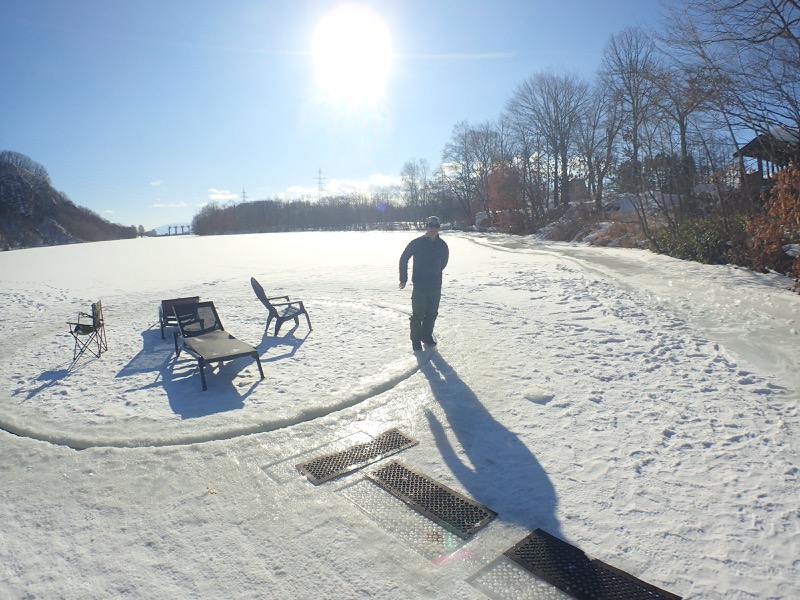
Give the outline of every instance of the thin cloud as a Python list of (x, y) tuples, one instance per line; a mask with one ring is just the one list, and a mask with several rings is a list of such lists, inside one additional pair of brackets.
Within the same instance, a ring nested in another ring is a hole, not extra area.
[(401, 184), (401, 180), (400, 177), (381, 174), (374, 174), (369, 177), (370, 185), (374, 187), (389, 187), (396, 186)]
[(282, 199), (294, 199), (317, 194), (317, 188), (308, 187), (300, 186), (291, 186), (284, 191), (278, 195)]
[(213, 188), (208, 189), (209, 195), (209, 199), (214, 200), (230, 200), (237, 199), (239, 195), (228, 190), (224, 190)]
[(151, 187), (161, 187), (164, 183), (164, 181), (162, 180), (154, 180), (156, 181), (151, 181), (150, 184)]
[(328, 179), (322, 191), (315, 187), (305, 186), (291, 186), (276, 195), (281, 200), (311, 199), (321, 195), (321, 197), (342, 196), (361, 193), (365, 194), (375, 190), (395, 187), (400, 185), (401, 181), (399, 177), (377, 173), (369, 176), (364, 180), (344, 179)]
[(186, 202), (180, 201), (181, 202), (169, 203), (155, 203), (150, 205), (151, 208), (183, 208), (187, 206)]

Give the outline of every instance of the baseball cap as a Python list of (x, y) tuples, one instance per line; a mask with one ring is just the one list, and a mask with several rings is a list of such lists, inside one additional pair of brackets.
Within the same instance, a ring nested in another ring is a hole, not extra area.
[(440, 219), (436, 216), (429, 216), (426, 223), (427, 227), (439, 229), (441, 226)]

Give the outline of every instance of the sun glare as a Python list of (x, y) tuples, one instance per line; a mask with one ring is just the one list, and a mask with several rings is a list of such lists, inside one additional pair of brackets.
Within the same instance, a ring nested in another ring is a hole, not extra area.
[(312, 51), (317, 85), (325, 100), (353, 108), (368, 107), (374, 105), (384, 96), (391, 63), (391, 39), (388, 27), (380, 16), (368, 7), (352, 4), (337, 7), (325, 15), (315, 29), (312, 39)]

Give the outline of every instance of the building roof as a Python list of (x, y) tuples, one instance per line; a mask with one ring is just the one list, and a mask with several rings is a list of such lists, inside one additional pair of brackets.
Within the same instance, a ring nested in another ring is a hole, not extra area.
[(740, 156), (765, 160), (784, 167), (791, 162), (797, 163), (800, 156), (800, 132), (783, 127), (775, 127), (764, 133), (758, 135), (734, 153), (734, 157)]

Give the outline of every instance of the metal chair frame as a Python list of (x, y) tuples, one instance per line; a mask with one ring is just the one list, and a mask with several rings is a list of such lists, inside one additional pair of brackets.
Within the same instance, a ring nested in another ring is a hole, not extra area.
[(70, 327), (69, 333), (74, 338), (73, 355), (73, 364), (88, 350), (95, 358), (100, 358), (102, 353), (108, 349), (102, 305), (103, 301), (99, 300), (91, 305), (91, 313), (79, 312), (77, 320), (72, 322), (66, 322)]

